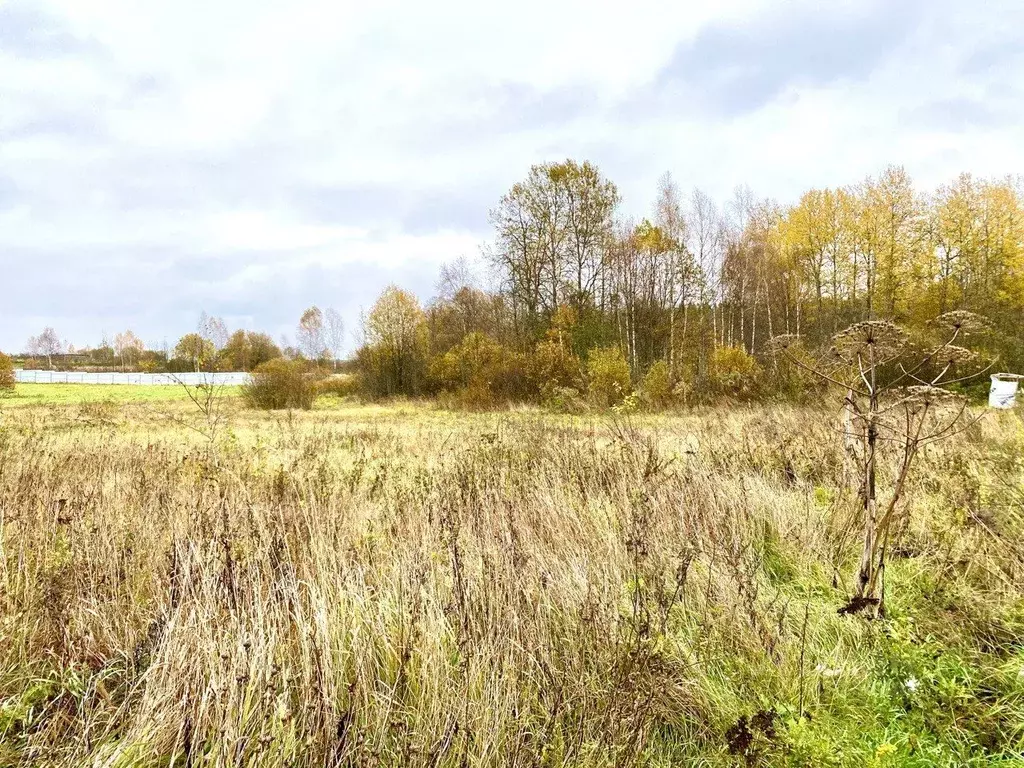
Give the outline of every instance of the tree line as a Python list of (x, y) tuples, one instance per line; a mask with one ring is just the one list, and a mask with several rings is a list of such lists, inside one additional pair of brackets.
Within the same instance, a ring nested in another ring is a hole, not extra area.
[(448, 392), (475, 400), (592, 397), (602, 402), (636, 395), (655, 400), (694, 400), (722, 395), (800, 394), (808, 384), (766, 343), (775, 336), (799, 335), (810, 349), (825, 345), (834, 333), (861, 320), (889, 319), (924, 337), (933, 318), (953, 310), (970, 310), (989, 317), (993, 329), (986, 341), (989, 354), (1011, 370), (1024, 364), (1024, 188), (1019, 178), (977, 179), (966, 173), (930, 192), (917, 191), (904, 168), (894, 167), (847, 187), (808, 190), (792, 205), (757, 197), (743, 186), (722, 206), (698, 189), (686, 196), (668, 173), (659, 180), (650, 216), (639, 221), (620, 216), (621, 197), (615, 184), (590, 163), (569, 161), (536, 165), (500, 199), (489, 215), (495, 236), (483, 249), (488, 275), (483, 282), (460, 261), (443, 268), (436, 297), (424, 308), (411, 293), (389, 286), (364, 320), (365, 341), (357, 356), (367, 390), (382, 395)]
[[(813, 386), (767, 342), (778, 336), (800, 336), (806, 349), (824, 348), (837, 331), (863, 320), (891, 320), (924, 339), (933, 318), (956, 309), (986, 315), (990, 324), (984, 352), (1006, 370), (1024, 369), (1024, 187), (1020, 178), (978, 179), (966, 173), (930, 192), (918, 190), (901, 166), (844, 187), (808, 190), (790, 204), (759, 198), (742, 186), (722, 205), (697, 188), (686, 195), (668, 173), (658, 181), (649, 216), (638, 220), (623, 215), (618, 187), (592, 163), (568, 161), (535, 165), (499, 199), (488, 215), (494, 234), (483, 247), (482, 271), (459, 259), (442, 266), (434, 297), (424, 305), (412, 292), (390, 285), (361, 319), (361, 341), (352, 364), (360, 388), (367, 396), (447, 396), (471, 405), (530, 399), (563, 406), (587, 398), (601, 404), (693, 402), (716, 397), (802, 396)], [(344, 352), (344, 326), (338, 312), (311, 307), (300, 316), (293, 345), (250, 330), (230, 332), (222, 319), (203, 314), (195, 331), (160, 350), (148, 349), (128, 330), (92, 349), (73, 351), (51, 327), (29, 340), (27, 355), (43, 366), (144, 370), (252, 370), (278, 357), (337, 370)]]
[(78, 349), (62, 339), (54, 328), (48, 326), (39, 335), (30, 337), (20, 361), (26, 367), (44, 367), (49, 369), (106, 371), (111, 370), (151, 372), (250, 371), (269, 361), (281, 358), (309, 362), (319, 366), (337, 368), (342, 361), (345, 347), (345, 328), (340, 313), (331, 307), (323, 310), (314, 305), (303, 311), (296, 329), (296, 341), (294, 346), (284, 337), (279, 345), (266, 333), (241, 329), (231, 332), (222, 318), (202, 312), (195, 330), (182, 336), (173, 347), (165, 343), (162, 348), (148, 348), (133, 330), (117, 333), (112, 340), (105, 335), (100, 345)]

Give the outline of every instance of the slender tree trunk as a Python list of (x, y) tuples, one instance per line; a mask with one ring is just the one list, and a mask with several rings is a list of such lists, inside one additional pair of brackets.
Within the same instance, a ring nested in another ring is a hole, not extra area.
[(668, 358), (670, 377), (674, 377), (675, 367), (675, 315), (674, 296), (670, 303), (670, 326), (669, 343)]
[(873, 349), (869, 349), (869, 363), (870, 379), (868, 393), (868, 411), (867, 415), (863, 482), (864, 542), (858, 574), (856, 596), (874, 602), (875, 616), (882, 616), (884, 608), (881, 603), (880, 590), (880, 568), (877, 561), (878, 545), (878, 516), (876, 486), (877, 435), (877, 427), (879, 415), (876, 363)]

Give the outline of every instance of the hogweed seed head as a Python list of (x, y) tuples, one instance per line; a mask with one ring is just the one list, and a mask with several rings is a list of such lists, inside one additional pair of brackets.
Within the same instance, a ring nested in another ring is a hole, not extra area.
[(914, 411), (924, 407), (948, 404), (961, 401), (965, 398), (960, 395), (943, 388), (930, 385), (914, 385), (902, 389), (904, 403)]
[(943, 314), (937, 317), (934, 322), (940, 326), (959, 333), (959, 335), (977, 334), (989, 330), (990, 324), (988, 320), (982, 316), (966, 310), (954, 310)]
[(890, 359), (906, 349), (909, 338), (908, 333), (893, 322), (881, 320), (872, 320), (857, 323), (834, 335), (830, 351), (832, 355), (850, 363), (859, 357), (872, 357), (876, 361)]
[(978, 356), (974, 351), (955, 345), (947, 345), (933, 351), (930, 355), (937, 364), (950, 366), (961, 365), (975, 360)]
[(768, 341), (766, 346), (768, 351), (777, 352), (793, 349), (801, 344), (801, 337), (796, 334), (783, 334), (774, 336)]

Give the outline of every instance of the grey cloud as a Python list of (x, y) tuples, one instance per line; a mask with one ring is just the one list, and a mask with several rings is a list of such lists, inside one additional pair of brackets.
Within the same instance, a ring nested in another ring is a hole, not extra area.
[(441, 228), (461, 229), (479, 233), (486, 232), (488, 225), (488, 210), (496, 202), (503, 190), (497, 190), (492, 194), (479, 189), (472, 188), (463, 190), (448, 189), (426, 190), (409, 201), (403, 212), (401, 223), (403, 230), (411, 234), (426, 234)]
[(341, 186), (308, 186), (298, 185), (286, 190), (287, 199), (295, 210), (314, 221), (326, 224), (366, 227), (372, 229), (396, 229), (411, 235), (428, 234), (445, 228), (480, 232), (486, 229), (488, 207), (501, 195), (501, 190), (480, 186), (407, 189), (399, 186), (369, 185)]
[(972, 98), (960, 97), (950, 97), (919, 106), (904, 111), (902, 118), (909, 123), (920, 125), (921, 127), (939, 131), (962, 132), (978, 128), (986, 128), (1003, 124), (1014, 117), (992, 106), (988, 102)]
[(444, 151), (493, 141), (497, 136), (556, 128), (586, 117), (597, 115), (601, 109), (598, 92), (584, 84), (545, 89), (514, 82), (462, 85), (446, 89), (442, 95), (445, 103), (459, 105), (460, 114), (435, 117), (429, 114), (417, 115), (414, 123), (402, 126), (401, 135), (394, 137), (404, 145), (420, 151)]
[(7, 141), (14, 141), (22, 139), (51, 138), (69, 139), (77, 143), (106, 139), (108, 133), (106, 124), (99, 112), (95, 110), (74, 110), (63, 107), (40, 106), (34, 109), (32, 116), (27, 119), (14, 122), (6, 127), (0, 126), (0, 139)]
[(99, 54), (103, 49), (96, 41), (78, 37), (59, 21), (28, 0), (11, 0), (0, 6), (0, 51), (31, 59), (44, 59), (84, 54)]
[(598, 104), (598, 95), (591, 86), (581, 85), (544, 90), (520, 83), (500, 83), (496, 87), (477, 90), (477, 98), (487, 103), (486, 115), (475, 124), (486, 133), (495, 130), (532, 130), (561, 125), (594, 111)]
[[(197, 315), (203, 310), (272, 334), (293, 334), (300, 312), (312, 303), (339, 307), (350, 330), (357, 328), (359, 308), (369, 308), (386, 284), (396, 282), (427, 300), (432, 293), (436, 264), (409, 262), (393, 268), (368, 260), (296, 266), (279, 252), (243, 251), (214, 255), (185, 255), (173, 248), (119, 249), (82, 248), (73, 253), (33, 249), (5, 250), (0, 258), (9, 282), (5, 284), (4, 323), (0, 324), (0, 348), (18, 351), (30, 334), (38, 333), (44, 325), (53, 325), (61, 336), (78, 345), (98, 344), (104, 331), (109, 334), (131, 327), (149, 343), (169, 336), (169, 342), (194, 329)], [(263, 267), (251, 278), (246, 270), (256, 265)], [(85, 304), (67, 300), (78, 296)]]
[(19, 192), (19, 188), (12, 178), (0, 174), (0, 211), (12, 208), (18, 202)]
[(140, 151), (121, 153), (110, 159), (105, 180), (111, 199), (110, 204), (120, 210), (135, 211), (151, 209), (176, 211), (207, 211), (228, 208), (234, 209), (273, 204), (277, 201), (289, 176), (288, 168), (296, 153), (284, 142), (273, 141), (242, 144), (223, 152), (191, 151)]
[(986, 74), (999, 75), (1003, 73), (1008, 65), (1024, 60), (1024, 44), (1019, 38), (1004, 41), (975, 51), (965, 57), (960, 67), (960, 73), (971, 76)]
[(679, 113), (696, 110), (730, 118), (753, 111), (776, 99), (788, 87), (794, 85), (824, 86), (841, 80), (859, 80), (866, 77), (912, 33), (920, 16), (921, 3), (916, 0), (894, 3), (876, 1), (847, 12), (835, 7), (817, 6), (813, 11), (799, 5), (773, 6), (771, 13), (741, 23), (715, 24), (700, 31), (694, 40), (681, 44), (646, 92), (624, 108), (649, 108), (656, 105)]
[[(0, 139), (10, 142), (26, 139), (56, 138), (76, 144), (89, 144), (99, 147), (113, 145), (109, 122), (109, 113), (113, 110), (129, 111), (139, 107), (146, 100), (159, 95), (167, 96), (170, 92), (169, 86), (157, 77), (149, 75), (133, 78), (125, 77), (111, 68), (107, 62), (102, 62), (99, 69), (112, 76), (119, 87), (119, 92), (101, 97), (93, 96), (59, 100), (52, 94), (44, 91), (0, 94), (9, 104), (8, 109), (0, 113)], [(0, 5), (0, 17), (4, 7)]]

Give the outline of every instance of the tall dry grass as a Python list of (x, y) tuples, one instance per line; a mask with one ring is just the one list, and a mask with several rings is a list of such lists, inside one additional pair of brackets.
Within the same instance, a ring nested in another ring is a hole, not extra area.
[(841, 615), (859, 548), (855, 498), (828, 412), (793, 409), (711, 410), (686, 417), (576, 421), (521, 414), (458, 416), (415, 410), (233, 416), (213, 440), (150, 405), (9, 410), (0, 424), (0, 766), (273, 766), (963, 765), (1016, 755), (1024, 743), (1024, 653), (1021, 649), (1022, 579), (1019, 422), (998, 415), (925, 455), (910, 494), (911, 514), (896, 543), (886, 623)]

